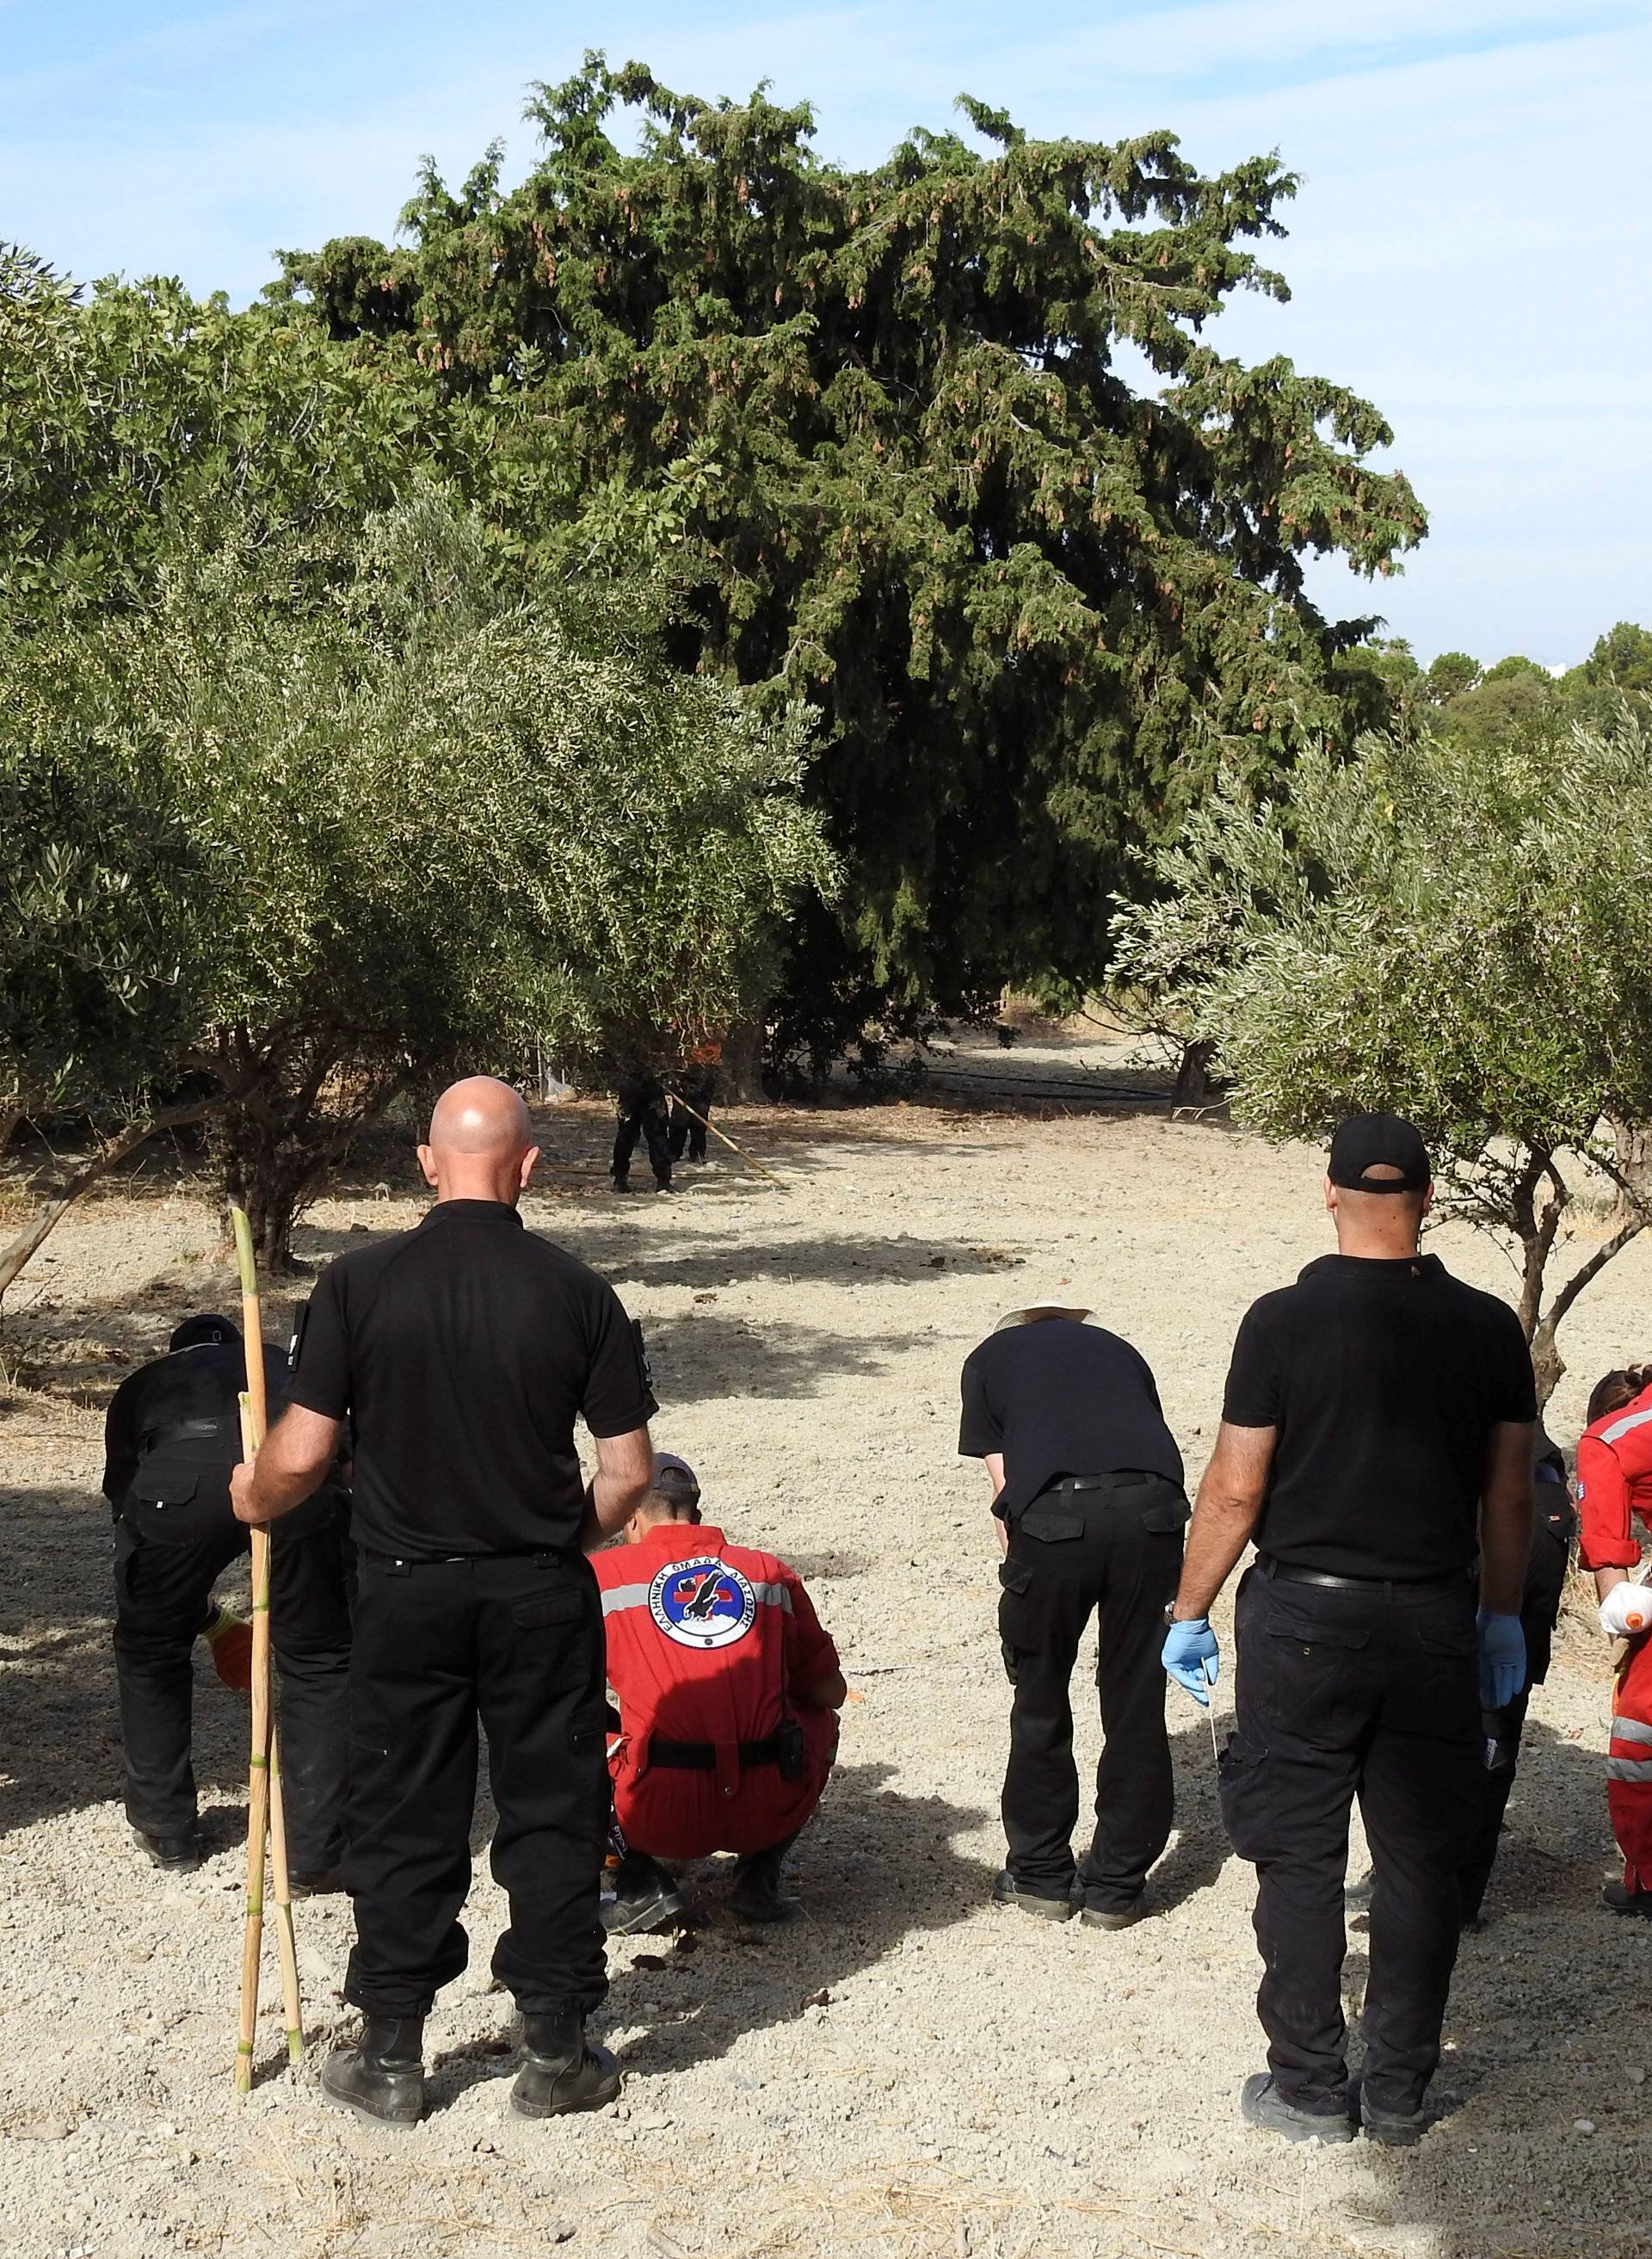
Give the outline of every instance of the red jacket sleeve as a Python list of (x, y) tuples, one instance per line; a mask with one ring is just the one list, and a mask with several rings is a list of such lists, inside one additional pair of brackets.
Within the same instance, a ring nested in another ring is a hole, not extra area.
[(788, 1690), (812, 1688), (841, 1667), (834, 1641), (821, 1624), (809, 1595), (795, 1572), (783, 1567), (782, 1572), (791, 1596), (787, 1682)]
[(1615, 1450), (1591, 1431), (1585, 1431), (1579, 1440), (1577, 1456), (1577, 1496), (1579, 1513), (1579, 1562), (1587, 1571), (1615, 1567), (1634, 1569), (1640, 1562), (1640, 1547), (1631, 1529), (1632, 1502), (1628, 1481)]

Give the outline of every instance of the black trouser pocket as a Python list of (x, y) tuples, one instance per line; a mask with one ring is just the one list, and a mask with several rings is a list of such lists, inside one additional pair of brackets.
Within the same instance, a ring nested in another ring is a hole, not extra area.
[(1192, 1508), (1185, 1494), (1178, 1490), (1174, 1494), (1157, 1499), (1143, 1510), (1141, 1518), (1142, 1527), (1151, 1534), (1171, 1533), (1181, 1530), (1190, 1521)]
[(1016, 1654), (1025, 1650), (1029, 1643), (1026, 1601), (1032, 1584), (1032, 1569), (1007, 1558), (1000, 1566), (1000, 1597), (998, 1612), (1000, 1648), (1007, 1677), (1012, 1686), (1016, 1683)]
[(510, 1604), (511, 1617), (517, 1627), (526, 1630), (543, 1629), (580, 1622), (587, 1613), (587, 1597), (580, 1587), (570, 1586), (557, 1590), (514, 1599)]

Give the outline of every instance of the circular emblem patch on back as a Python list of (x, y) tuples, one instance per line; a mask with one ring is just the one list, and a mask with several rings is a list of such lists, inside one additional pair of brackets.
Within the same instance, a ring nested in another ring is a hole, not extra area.
[(708, 1557), (670, 1564), (658, 1573), (650, 1587), (649, 1606), (653, 1621), (665, 1636), (689, 1649), (713, 1650), (733, 1644), (747, 1635), (754, 1620), (757, 1602), (754, 1589), (741, 1572), (719, 1558)]

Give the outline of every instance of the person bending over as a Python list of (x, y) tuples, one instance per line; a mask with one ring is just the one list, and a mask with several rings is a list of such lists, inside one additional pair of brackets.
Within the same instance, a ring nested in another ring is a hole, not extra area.
[[(998, 1628), (1013, 1700), (1001, 1807), (1008, 1857), (993, 1889), (996, 1900), (1040, 1919), (1065, 1921), (1076, 1911), (1089, 1928), (1120, 1929), (1141, 1918), (1148, 1872), (1164, 1849), (1172, 1821), (1172, 1772), (1164, 1719), (1166, 1684), (1158, 1659), (1166, 1607), (1176, 1587), (1188, 1513), (1180, 1455), (1163, 1417), (1154, 1376), (1143, 1357), (1123, 1338), (1086, 1322), (1088, 1308), (1069, 1300), (1040, 1300), (1007, 1315), (963, 1365), (959, 1452), (985, 1461), (1003, 1545)], [(1092, 1615), (1100, 1625), (1096, 1680), (1104, 1738), (1095, 1778), (1095, 1830), (1081, 1868), (1075, 1872), (1072, 1837), (1080, 1804), (1069, 1682)]]
[(782, 1861), (817, 1805), (837, 1753), (839, 1710), (847, 1696), (837, 1651), (796, 1572), (773, 1555), (731, 1543), (721, 1529), (701, 1523), (697, 1478), (680, 1457), (657, 1455), (649, 1490), (625, 1527), (623, 1542), (595, 1556), (606, 1633), (608, 1679), (618, 1703), (619, 1728), (609, 1750), (616, 1822), (625, 1848), (604, 1918), (610, 1931), (632, 1932), (672, 1927), (685, 1910), (674, 1880), (661, 1861), (693, 1861), (723, 1850), (739, 1855), (730, 1905), (747, 1921), (781, 1921), (798, 1910), (782, 1891)]

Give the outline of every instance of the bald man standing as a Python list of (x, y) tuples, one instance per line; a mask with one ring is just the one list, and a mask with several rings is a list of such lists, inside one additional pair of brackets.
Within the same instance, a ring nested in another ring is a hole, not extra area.
[[(359, 2042), (327, 2060), (321, 2082), (332, 2100), (380, 2122), (410, 2124), (424, 2112), (423, 2025), (437, 1991), (466, 1967), (468, 1943), (459, 1919), (471, 1881), (469, 1843), (481, 1721), (497, 1814), (491, 1863), (511, 1913), (492, 1967), (521, 2010), (523, 2058), (511, 2105), (530, 2118), (602, 2106), (619, 2092), (614, 2058), (586, 2043), (584, 2021), (607, 1993), (599, 1895), (607, 1803), (602, 1624), (588, 1550), (623, 1527), (645, 1495), (652, 1468), (647, 1422), (655, 1407), (637, 1336), (612, 1289), (573, 1257), (523, 1229), (516, 1205), (538, 1158), (522, 1099), (492, 1078), (470, 1078), (442, 1095), (418, 1158), (438, 1201), (418, 1228), (338, 1258), (320, 1278), (300, 1333), (288, 1409), (232, 1486), (238, 1516), (269, 1522), (303, 1501), (323, 1479), (346, 1417), (352, 1429), (359, 1584), (351, 1675), (352, 1747), (344, 1878), (358, 1931), (344, 1993), (366, 2016)], [(579, 1414), (596, 1443), (597, 1474), (583, 1489), (573, 1427)]]

